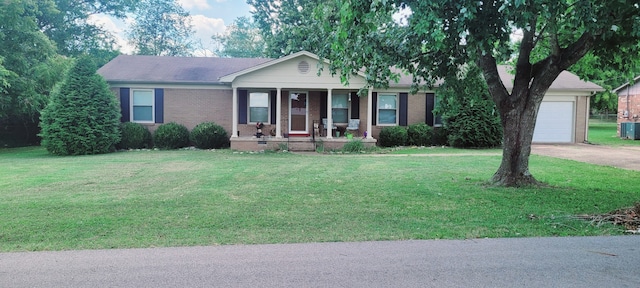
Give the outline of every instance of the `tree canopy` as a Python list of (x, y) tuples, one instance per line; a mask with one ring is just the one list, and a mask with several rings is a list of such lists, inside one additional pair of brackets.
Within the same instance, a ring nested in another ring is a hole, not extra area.
[(325, 17), (330, 18), (337, 13), (329, 13), (336, 7), (332, 2), (324, 0), (249, 0), (246, 2), (254, 7), (253, 16), (255, 23), (260, 30), (266, 46), (266, 56), (276, 58), (305, 50), (313, 53), (320, 54), (320, 50), (324, 50), (330, 48), (330, 42), (323, 23), (313, 17), (322, 9), (325, 13)]
[(227, 27), (225, 33), (212, 36), (212, 39), (221, 46), (216, 52), (217, 56), (222, 57), (249, 58), (255, 58), (264, 57), (266, 47), (259, 30), (256, 24), (248, 17), (243, 16), (235, 19), (233, 23)]
[[(536, 0), (482, 1), (463, 0), (397, 1), (373, 0), (335, 0), (339, 13), (339, 20), (331, 13), (319, 13), (324, 30), (331, 31), (331, 49), (321, 55), (332, 61), (331, 71), (340, 74), (345, 81), (355, 72), (364, 70), (370, 87), (383, 87), (399, 75), (390, 67), (395, 66), (414, 76), (414, 87), (434, 85), (436, 79), (454, 75), (465, 63), (475, 62), (481, 70), (493, 100), (500, 114), (503, 128), (503, 155), (501, 164), (491, 181), (498, 185), (519, 186), (539, 183), (528, 170), (531, 143), (537, 114), (543, 96), (560, 73), (568, 69), (589, 53), (601, 58), (594, 68), (603, 70), (607, 68), (630, 72), (631, 64), (624, 60), (640, 54), (640, 5), (634, 0), (609, 1), (589, 0), (564, 0), (558, 1)], [(508, 91), (498, 74), (497, 63), (514, 58), (514, 88)], [(521, 34), (519, 45), (513, 45), (511, 37), (515, 34)]]
[(192, 37), (194, 32), (189, 13), (182, 8), (175, 0), (142, 0), (137, 5), (134, 15), (134, 22), (128, 31), (129, 43), (134, 46), (136, 50), (136, 54), (143, 55), (174, 56), (191, 56), (193, 48), (193, 42)]

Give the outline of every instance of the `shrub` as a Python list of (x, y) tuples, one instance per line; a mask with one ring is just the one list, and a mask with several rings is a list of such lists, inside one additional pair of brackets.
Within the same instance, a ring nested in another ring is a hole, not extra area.
[(432, 144), (432, 135), (433, 135), (431, 127), (424, 123), (417, 123), (411, 125), (407, 127), (408, 143), (409, 145), (424, 146), (428, 146)]
[(447, 127), (450, 132), (448, 136), (448, 142), (450, 146), (461, 148), (487, 148), (499, 146), (502, 141), (502, 127), (497, 112), (494, 108), (496, 106), (489, 100), (484, 103), (478, 103), (465, 109), (461, 109), (457, 114), (447, 120)]
[(151, 134), (147, 128), (141, 124), (132, 122), (125, 122), (120, 124), (121, 134), (121, 141), (115, 146), (119, 149), (132, 149), (151, 148)]
[(212, 122), (207, 122), (196, 125), (191, 132), (190, 137), (191, 141), (194, 143), (196, 147), (203, 149), (210, 149), (214, 148), (217, 149), (221, 148), (225, 148), (229, 146), (229, 137), (227, 133), (224, 128), (219, 125)]
[(499, 115), (489, 93), (486, 83), (482, 77), (481, 71), (476, 65), (470, 64), (456, 77), (447, 77), (437, 92), (441, 99), (439, 106), (443, 121), (448, 133), (448, 144), (454, 147), (467, 148), (483, 148), (499, 146), (502, 140), (502, 128)]
[(90, 58), (80, 57), (75, 63), (60, 85), (55, 88), (50, 97), (50, 101), (41, 114), (40, 124), (41, 128), (42, 146), (46, 148), (48, 152), (57, 155), (76, 155), (97, 154), (115, 151), (115, 144), (120, 141), (120, 109), (113, 94), (109, 89), (106, 80), (96, 73), (97, 68)]
[(185, 147), (189, 145), (189, 133), (188, 129), (184, 126), (175, 122), (171, 122), (160, 125), (156, 130), (153, 136), (153, 141), (156, 148), (163, 149), (175, 149)]
[(379, 134), (380, 146), (385, 147), (389, 147), (402, 146), (406, 145), (407, 141), (407, 128), (400, 126), (390, 126), (388, 127), (384, 127)]
[(431, 144), (434, 145), (440, 146), (444, 145), (448, 145), (448, 136), (447, 129), (443, 127), (434, 127), (432, 130), (432, 135)]
[(365, 150), (365, 146), (361, 139), (353, 139), (348, 142), (343, 146), (342, 150), (343, 152), (356, 153), (360, 152)]

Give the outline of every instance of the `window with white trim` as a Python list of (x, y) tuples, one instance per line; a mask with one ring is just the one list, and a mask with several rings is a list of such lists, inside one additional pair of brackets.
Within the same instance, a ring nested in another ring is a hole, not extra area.
[(398, 115), (398, 98), (396, 94), (379, 94), (377, 101), (377, 125), (397, 125)]
[(269, 93), (265, 92), (250, 92), (249, 95), (249, 123), (255, 123), (259, 122), (268, 123), (269, 121)]
[(332, 94), (332, 111), (331, 109), (332, 116), (332, 120), (334, 124), (347, 124), (349, 117), (349, 103), (347, 94)]
[(150, 89), (133, 89), (131, 95), (132, 95), (131, 120), (132, 122), (147, 123), (154, 123), (154, 90)]

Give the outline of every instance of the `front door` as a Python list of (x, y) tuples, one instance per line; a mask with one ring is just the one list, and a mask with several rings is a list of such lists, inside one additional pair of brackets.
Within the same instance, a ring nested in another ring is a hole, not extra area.
[(306, 92), (290, 92), (289, 103), (289, 128), (290, 134), (308, 134), (308, 93)]

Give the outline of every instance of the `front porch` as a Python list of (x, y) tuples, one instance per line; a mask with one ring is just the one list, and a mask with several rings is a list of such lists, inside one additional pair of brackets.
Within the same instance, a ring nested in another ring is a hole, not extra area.
[(326, 150), (337, 150), (342, 148), (347, 143), (356, 139), (360, 140), (364, 143), (365, 147), (372, 147), (376, 145), (377, 140), (373, 138), (354, 137), (350, 139), (346, 137), (335, 137), (331, 138), (323, 137), (283, 137), (277, 138), (273, 136), (265, 136), (258, 138), (254, 136), (249, 137), (235, 137), (230, 139), (231, 149), (241, 151), (281, 150), (285, 149), (289, 151), (315, 151), (319, 148)]

